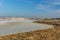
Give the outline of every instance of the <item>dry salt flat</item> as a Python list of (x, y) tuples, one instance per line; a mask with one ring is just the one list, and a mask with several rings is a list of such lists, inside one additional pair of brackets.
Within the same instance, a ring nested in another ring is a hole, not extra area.
[(44, 24), (33, 23), (34, 20), (29, 20), (27, 19), (25, 20), (17, 22), (19, 21), (0, 21), (0, 36), (8, 35), (17, 33), (26, 32), (37, 30), (40, 30), (52, 28), (55, 26)]

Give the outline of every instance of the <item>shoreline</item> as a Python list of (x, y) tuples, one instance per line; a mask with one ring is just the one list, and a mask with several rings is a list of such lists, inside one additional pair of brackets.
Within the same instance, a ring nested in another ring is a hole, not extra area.
[[(60, 26), (54, 25), (53, 24), (54, 28), (41, 30), (30, 31), (30, 32), (18, 33), (10, 35), (2, 36), (0, 38), (2, 40), (60, 40)], [(47, 25), (49, 25), (48, 23)]]
[[(60, 31), (60, 27), (55, 28), (42, 30), (30, 31), (30, 32), (18, 33), (10, 35), (2, 36), (0, 38), (2, 40), (10, 40), (14, 39), (19, 40), (19, 38), (22, 40), (22, 39), (25, 40), (25, 39), (28, 40), (26, 39), (33, 40), (37, 40), (41, 39), (44, 40), (42, 39), (47, 40), (51, 40), (55, 39), (60, 40), (59, 36), (60, 34), (59, 35)], [(58, 36), (55, 36), (56, 35)], [(16, 37), (17, 37), (17, 38), (16, 39)]]
[[(35, 31), (35, 30), (44, 30), (44, 29), (50, 29), (50, 28), (53, 28), (53, 26), (52, 25), (47, 25), (47, 24), (38, 24), (38, 23), (33, 23), (34, 20), (28, 20), (27, 18), (26, 20), (23, 21), (22, 23), (21, 22), (13, 22), (12, 23), (8, 21), (7, 22), (4, 21), (4, 23), (3, 22), (1, 22), (2, 25), (0, 25), (0, 36), (8, 35), (7, 34), (10, 35), (11, 34), (19, 33), (20, 32), (21, 33), (21, 32), (29, 32), (29, 31)], [(6, 23), (6, 24), (5, 24)]]

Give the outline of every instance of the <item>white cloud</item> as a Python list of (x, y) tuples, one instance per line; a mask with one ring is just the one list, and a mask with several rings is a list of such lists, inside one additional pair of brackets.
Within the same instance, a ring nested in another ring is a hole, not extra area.
[(52, 4), (56, 5), (60, 5), (60, 0), (54, 0)]
[(54, 13), (60, 13), (60, 10), (55, 10)]
[(46, 9), (48, 7), (44, 6), (46, 5), (40, 4), (38, 6), (39, 9)]
[[(44, 1), (41, 3), (39, 3), (37, 7), (38, 7), (38, 9), (45, 11), (51, 13), (49, 12), (54, 13), (60, 13), (60, 9), (54, 9), (56, 5), (60, 5), (60, 1), (54, 0), (53, 2), (49, 2), (48, 0), (47, 1), (47, 3), (46, 2), (46, 1)], [(41, 4), (44, 3), (46, 3), (46, 4)], [(54, 8), (53, 9), (53, 7), (54, 7)]]
[(52, 4), (56, 5), (60, 5), (60, 2), (55, 2)]

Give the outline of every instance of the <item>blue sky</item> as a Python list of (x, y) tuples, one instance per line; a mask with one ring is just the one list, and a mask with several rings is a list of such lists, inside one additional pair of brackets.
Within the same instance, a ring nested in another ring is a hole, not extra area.
[(41, 18), (48, 17), (46, 18), (51, 17), (60, 17), (60, 0), (0, 0), (0, 16), (17, 16), (30, 17), (43, 17)]

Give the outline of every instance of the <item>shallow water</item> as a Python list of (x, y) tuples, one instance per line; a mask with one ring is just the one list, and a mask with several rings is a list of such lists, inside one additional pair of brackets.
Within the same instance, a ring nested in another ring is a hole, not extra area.
[(25, 32), (37, 30), (41, 30), (50, 28), (54, 28), (53, 27), (52, 25), (41, 24), (35, 23), (31, 23), (34, 21), (32, 20), (25, 20), (21, 22), (0, 22), (0, 36), (11, 34), (20, 33), (21, 32)]

